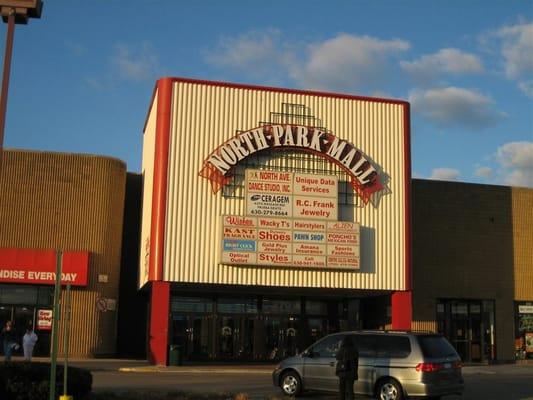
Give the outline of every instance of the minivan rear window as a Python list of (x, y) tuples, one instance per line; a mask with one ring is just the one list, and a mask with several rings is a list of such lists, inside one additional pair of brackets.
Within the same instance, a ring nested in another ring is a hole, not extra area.
[(404, 336), (382, 335), (384, 336), (376, 336), (376, 356), (382, 358), (405, 358), (409, 356), (411, 352), (411, 348), (410, 341), (408, 337)]
[(442, 336), (434, 335), (435, 336), (428, 335), (426, 336), (418, 336), (418, 340), (424, 356), (428, 358), (439, 358), (446, 357), (457, 356), (457, 353), (453, 346)]

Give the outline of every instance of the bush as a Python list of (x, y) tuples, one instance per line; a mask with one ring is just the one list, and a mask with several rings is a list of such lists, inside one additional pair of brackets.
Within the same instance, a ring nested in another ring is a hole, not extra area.
[[(50, 372), (50, 363), (36, 363), (14, 362), (0, 364), (0, 399), (4, 400), (49, 400)], [(80, 368), (68, 367), (68, 388), (67, 393), (77, 399), (82, 399), (90, 394), (92, 383), (92, 376), (90, 372)], [(63, 395), (63, 365), (57, 365), (56, 374), (56, 396)]]

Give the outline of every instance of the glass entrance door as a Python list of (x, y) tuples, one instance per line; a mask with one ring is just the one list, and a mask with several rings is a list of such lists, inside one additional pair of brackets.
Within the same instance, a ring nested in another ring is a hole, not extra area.
[(494, 302), (491, 300), (477, 301), (479, 300), (440, 300), (437, 304), (437, 324), (439, 332), (446, 336), (455, 348), (464, 361), (471, 361), (478, 362), (491, 360), (495, 359), (494, 312)]
[(212, 319), (206, 315), (202, 316), (194, 315), (173, 315), (172, 324), (171, 344), (178, 345), (181, 353), (184, 359), (208, 359), (212, 347), (210, 344)]

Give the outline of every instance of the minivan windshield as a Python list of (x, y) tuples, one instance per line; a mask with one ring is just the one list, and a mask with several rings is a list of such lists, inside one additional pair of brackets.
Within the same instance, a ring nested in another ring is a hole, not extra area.
[(428, 358), (458, 357), (458, 355), (456, 351), (452, 345), (442, 336), (434, 335), (424, 335), (422, 336), (418, 336), (418, 340), (424, 356)]

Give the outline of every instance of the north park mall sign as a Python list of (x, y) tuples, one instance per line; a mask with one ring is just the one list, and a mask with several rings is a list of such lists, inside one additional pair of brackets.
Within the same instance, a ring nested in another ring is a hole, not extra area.
[(358, 149), (352, 144), (330, 133), (315, 127), (287, 124), (279, 125), (268, 124), (240, 133), (226, 141), (216, 149), (205, 159), (199, 175), (210, 180), (214, 194), (218, 191), (232, 179), (231, 171), (239, 162), (257, 152), (267, 149), (275, 150), (289, 148), (302, 151), (310, 152), (327, 159), (340, 167), (349, 175), (352, 187), (366, 204), (369, 200), (372, 194), (383, 188), (376, 169), (371, 161)]

